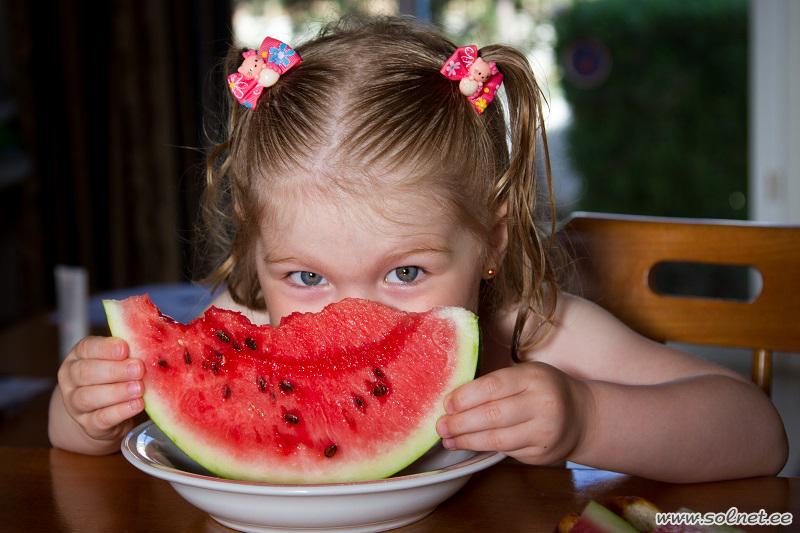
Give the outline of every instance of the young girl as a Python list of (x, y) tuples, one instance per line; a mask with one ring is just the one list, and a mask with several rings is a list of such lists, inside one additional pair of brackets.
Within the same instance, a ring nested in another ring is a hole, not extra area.
[[(661, 480), (684, 482), (773, 474), (781, 469), (787, 455), (787, 441), (780, 418), (766, 395), (736, 373), (640, 337), (598, 306), (560, 290), (554, 242), (540, 221), (554, 218), (548, 164), (544, 184), (550, 193), (544, 204), (537, 199), (536, 159), (548, 157), (540, 92), (524, 55), (508, 46), (458, 47), (429, 28), (403, 17), (340, 21), (297, 49), (268, 39), (259, 51), (232, 51), (227, 71), (232, 96), (227, 140), (211, 153), (206, 204), (211, 239), (223, 254), (212, 279), (223, 282), (228, 291), (214, 303), (244, 312), (255, 321), (275, 325), (293, 311), (315, 311), (346, 297), (368, 298), (411, 312), (442, 305), (465, 307), (479, 314), (484, 342), (481, 376), (449, 395), (437, 429), (448, 449), (499, 450), (525, 463), (546, 465), (565, 460)], [(126, 344), (119, 339), (92, 337), (77, 344), (61, 367), (50, 410), (50, 439), (55, 446), (91, 454), (113, 453), (142, 409), (142, 362), (129, 359)], [(510, 128), (506, 128), (501, 100), (492, 98), (499, 85), (506, 91)], [(544, 154), (536, 153), (539, 135)]]

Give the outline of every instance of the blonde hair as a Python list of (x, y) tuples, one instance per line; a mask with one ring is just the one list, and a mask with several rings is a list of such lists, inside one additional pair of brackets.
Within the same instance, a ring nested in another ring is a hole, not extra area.
[[(272, 213), (270, 191), (286, 188), (287, 174), (300, 169), (383, 168), (389, 174), (406, 169), (402, 183), (395, 179), (391, 186), (435, 192), (454, 214), (488, 248), (488, 237), (499, 208), (507, 201), (508, 245), (502, 265), (494, 265), (498, 277), (481, 283), (481, 313), (506, 309), (515, 304), (518, 308), (511, 348), (512, 357), (536, 344), (551, 326), (557, 303), (559, 278), (556, 263), (555, 217), (547, 142), (542, 115), (542, 94), (524, 54), (503, 44), (482, 47), (478, 53), (487, 61), (494, 61), (504, 76), (503, 85), (509, 108), (510, 132), (506, 126), (500, 97), (478, 115), (457, 86), (438, 71), (457, 46), (434, 29), (408, 17), (346, 17), (325, 26), (314, 39), (294, 48), (304, 60), (263, 93), (255, 110), (244, 109), (230, 96), (226, 138), (212, 150), (207, 161), (207, 184), (202, 210), (209, 248), (205, 251), (216, 260), (207, 281), (226, 284), (234, 300), (251, 308), (265, 308), (251, 253), (258, 224)], [(365, 183), (332, 172), (314, 185), (342, 192), (364, 190)], [(540, 142), (545, 169), (547, 202), (537, 202), (537, 137)], [(241, 49), (232, 49), (227, 57), (225, 73), (234, 72), (241, 62)], [(538, 320), (538, 327), (523, 336), (523, 328), (531, 312)], [(536, 224), (538, 220), (549, 221), (549, 229)]]

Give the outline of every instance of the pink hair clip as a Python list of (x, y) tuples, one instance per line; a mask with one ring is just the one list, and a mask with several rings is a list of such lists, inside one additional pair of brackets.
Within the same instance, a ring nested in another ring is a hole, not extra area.
[(229, 87), (236, 100), (248, 109), (256, 109), (258, 100), (264, 89), (275, 84), (281, 75), (302, 62), (300, 55), (294, 50), (283, 42), (268, 36), (262, 42), (258, 50), (248, 50), (242, 53), (244, 60), (236, 73), (230, 74), (227, 78)]
[(445, 77), (451, 80), (459, 80), (459, 91), (466, 96), (479, 114), (483, 112), (489, 103), (493, 101), (496, 92), (502, 82), (503, 76), (498, 70), (495, 62), (487, 62), (478, 56), (478, 49), (476, 45), (469, 45), (457, 49), (445, 62), (440, 71)]

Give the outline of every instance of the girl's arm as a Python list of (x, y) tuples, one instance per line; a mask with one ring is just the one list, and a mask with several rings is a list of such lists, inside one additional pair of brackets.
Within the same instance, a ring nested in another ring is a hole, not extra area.
[(779, 415), (767, 396), (753, 384), (731, 370), (692, 356), (640, 336), (599, 306), (578, 297), (561, 293), (560, 322), (546, 344), (526, 355), (529, 359), (550, 364), (585, 382), (592, 396), (581, 444), (572, 454), (572, 460), (600, 467), (671, 481), (693, 481), (774, 474), (784, 466), (788, 452), (786, 435)]

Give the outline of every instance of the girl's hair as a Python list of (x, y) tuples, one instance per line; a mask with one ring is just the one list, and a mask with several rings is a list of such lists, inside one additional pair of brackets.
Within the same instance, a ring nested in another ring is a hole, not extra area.
[[(479, 49), (480, 57), (498, 64), (509, 109), (510, 131), (506, 127), (501, 99), (497, 98), (479, 115), (454, 83), (440, 73), (441, 66), (457, 47), (436, 30), (409, 17), (346, 17), (324, 27), (316, 38), (295, 48), (303, 60), (263, 93), (255, 110), (243, 108), (230, 96), (226, 138), (212, 150), (207, 161), (207, 184), (202, 211), (209, 248), (205, 253), (216, 260), (206, 281), (226, 284), (234, 300), (251, 308), (265, 308), (256, 273), (252, 245), (259, 223), (274, 221), (276, 199), (299, 189), (299, 181), (314, 178), (312, 189), (328, 194), (357, 194), (367, 200), (377, 184), (435, 197), (483, 243), (482, 265), (488, 266), (488, 239), (500, 207), (507, 202), (508, 247), (502, 264), (496, 265), (497, 277), (481, 284), (481, 313), (518, 307), (510, 352), (516, 361), (518, 351), (528, 349), (541, 340), (553, 321), (558, 296), (559, 272), (555, 260), (561, 253), (554, 237), (556, 220), (547, 143), (542, 116), (542, 94), (524, 55), (509, 46), (493, 45)], [(241, 49), (230, 50), (224, 74), (235, 72), (241, 61)], [(536, 164), (543, 162), (547, 191), (539, 191)], [(523, 327), (532, 313), (538, 326), (523, 333)]]

